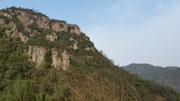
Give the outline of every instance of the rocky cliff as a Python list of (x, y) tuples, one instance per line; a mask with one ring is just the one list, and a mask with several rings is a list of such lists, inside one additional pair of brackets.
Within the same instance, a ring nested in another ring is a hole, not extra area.
[[(13, 38), (20, 38), (20, 40), (26, 44), (30, 37), (35, 37), (41, 34), (45, 34), (43, 31), (47, 31), (46, 34), (46, 36), (45, 36), (48, 41), (53, 42), (57, 39), (61, 32), (65, 32), (70, 33), (76, 35), (80, 35), (81, 33), (79, 26), (78, 26), (74, 24), (68, 24), (64, 21), (54, 20), (55, 19), (50, 19), (46, 16), (40, 13), (35, 12), (29, 9), (25, 9), (13, 7), (5, 10), (0, 11), (0, 25), (7, 29), (5, 34)], [(29, 56), (29, 60), (35, 63), (38, 69), (42, 64), (46, 63), (45, 62), (45, 56), (47, 52), (48, 49), (42, 46), (34, 45), (33, 46), (29, 46), (27, 53)], [(64, 70), (66, 70), (69, 66), (69, 56), (65, 49), (63, 52), (59, 51), (55, 48), (52, 48), (51, 51), (52, 57), (51, 55), (52, 63), (51, 65), (55, 67), (56, 68), (61, 68)], [(73, 43), (72, 48), (74, 49), (78, 49), (77, 43)]]

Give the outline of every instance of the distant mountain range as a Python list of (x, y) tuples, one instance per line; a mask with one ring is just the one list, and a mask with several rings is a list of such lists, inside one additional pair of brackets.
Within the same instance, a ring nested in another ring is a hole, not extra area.
[(132, 73), (136, 74), (145, 79), (150, 80), (156, 82), (157, 82), (162, 85), (164, 86), (168, 86), (173, 88), (174, 89), (178, 92), (180, 92), (180, 68), (178, 67), (173, 66), (165, 67), (155, 66), (148, 64), (131, 64), (127, 66), (122, 67), (126, 70)]

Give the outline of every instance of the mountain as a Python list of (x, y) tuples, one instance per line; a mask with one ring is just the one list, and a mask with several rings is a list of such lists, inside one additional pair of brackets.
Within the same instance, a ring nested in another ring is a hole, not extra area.
[(178, 67), (173, 66), (169, 67), (163, 67), (155, 66), (147, 64), (131, 64), (127, 66), (122, 67), (126, 70), (132, 73), (137, 74), (141, 77), (145, 79), (153, 81), (159, 83), (164, 86), (168, 86), (173, 88), (177, 91), (180, 92), (180, 68)]
[(48, 18), (47, 16), (39, 12), (36, 12), (30, 9), (12, 7), (10, 8), (0, 10), (0, 101), (180, 101), (180, 95), (172, 89), (167, 87), (162, 87), (159, 85), (149, 81), (143, 80), (137, 76), (129, 73), (115, 65), (111, 61), (95, 48), (94, 44), (90, 40), (80, 29), (78, 25), (68, 24), (67, 22)]

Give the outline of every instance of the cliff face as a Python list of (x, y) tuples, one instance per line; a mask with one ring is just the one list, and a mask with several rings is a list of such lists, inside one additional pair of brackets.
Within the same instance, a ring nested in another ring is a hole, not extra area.
[(66, 51), (62, 52), (59, 52), (57, 49), (53, 48), (52, 51), (52, 64), (55, 68), (59, 69), (57, 68), (62, 68), (63, 70), (67, 70), (69, 66), (69, 56), (67, 52)]
[(57, 32), (62, 31), (68, 32), (66, 31), (68, 31), (68, 27), (67, 23), (62, 21), (62, 22), (54, 20), (54, 21), (51, 22), (51, 28)]
[(45, 55), (47, 51), (44, 47), (34, 46), (29, 46), (28, 50), (29, 60), (35, 63), (37, 68), (39, 68), (44, 62), (45, 64)]
[[(64, 21), (54, 20), (49, 19), (48, 17), (40, 13), (36, 13), (30, 10), (28, 11), (23, 9), (15, 8), (10, 8), (5, 11), (1, 11), (0, 13), (0, 16), (5, 17), (12, 19), (15, 15), (17, 19), (20, 20), (20, 21), (24, 26), (27, 31), (31, 32), (31, 28), (29, 28), (33, 23), (37, 24), (39, 28), (46, 29), (51, 29), (57, 32), (62, 32), (62, 31), (66, 32), (75, 33), (79, 35), (81, 32), (79, 26), (72, 24), (68, 24)], [(3, 21), (1, 18), (0, 23), (4, 22)]]
[[(7, 36), (13, 37), (16, 38), (14, 37), (19, 37), (20, 38), (22, 42), (26, 42), (28, 39), (28, 37), (23, 34), (23, 33), (18, 31), (17, 28), (16, 24), (14, 23), (16, 22), (10, 21), (11, 22), (6, 22), (5, 19), (1, 18), (0, 19), (0, 26), (4, 26), (2, 27), (6, 28), (6, 32), (5, 32)], [(7, 17), (6, 13), (5, 16), (3, 13), (3, 16), (0, 15), (2, 17)]]
[[(19, 8), (16, 8), (12, 7), (14, 8), (9, 8), (5, 10), (0, 11), (0, 25), (7, 29), (5, 34), (13, 38), (20, 38), (20, 39), (23, 43), (27, 43), (27, 42), (31, 37), (35, 37), (41, 34), (45, 34), (44, 33), (40, 31), (47, 30), (45, 31), (49, 30), (49, 31), (45, 37), (46, 37), (47, 41), (54, 42), (59, 37), (57, 37), (60, 32), (64, 32), (71, 33), (76, 35), (80, 35), (81, 33), (79, 26), (70, 24), (68, 24), (64, 21), (54, 20), (49, 19), (48, 17), (40, 13), (37, 13), (30, 10), (27, 10)], [(29, 48), (27, 53), (29, 57), (29, 60), (35, 63), (38, 69), (42, 64), (46, 63), (45, 62), (45, 54), (47, 53), (47, 49), (45, 47), (36, 45), (32, 45), (34, 46), (29, 46)], [(63, 52), (58, 51), (58, 49), (54, 48), (51, 50), (52, 57), (51, 55), (52, 64), (50, 64), (56, 68), (61, 68), (64, 70), (66, 70), (69, 66), (69, 56), (65, 49)], [(72, 48), (74, 49), (78, 49), (78, 47), (76, 43), (74, 43)], [(9, 22), (8, 20), (9, 18)]]
[[(65, 51), (62, 52), (55, 48), (53, 48), (50, 52), (51, 56), (52, 57), (50, 57), (52, 61), (51, 65), (56, 68), (59, 69), (67, 70), (69, 66), (69, 56), (67, 52)], [(39, 68), (46, 62), (45, 59), (45, 55), (46, 55), (48, 51), (49, 50), (43, 47), (37, 46), (29, 46), (28, 51), (29, 60), (35, 63), (37, 68)]]

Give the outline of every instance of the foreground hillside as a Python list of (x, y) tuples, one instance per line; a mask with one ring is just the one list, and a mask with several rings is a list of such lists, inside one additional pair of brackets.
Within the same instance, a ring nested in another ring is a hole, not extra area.
[(177, 91), (180, 92), (180, 68), (176, 67), (165, 67), (167, 68), (159, 67), (147, 64), (130, 64), (132, 65), (124, 66), (124, 69), (130, 72), (137, 74), (141, 77), (145, 79), (153, 81), (159, 83), (164, 86), (169, 86), (173, 88)]
[(40, 13), (27, 9), (17, 8), (14, 7), (6, 9), (0, 11), (0, 82), (0, 101), (180, 101), (180, 95), (170, 88), (164, 88), (151, 82), (143, 80), (138, 77), (127, 72), (115, 65), (113, 63), (94, 47), (94, 45), (84, 33), (82, 33), (77, 25), (68, 24), (64, 21), (54, 20), (50, 19), (46, 16)]

